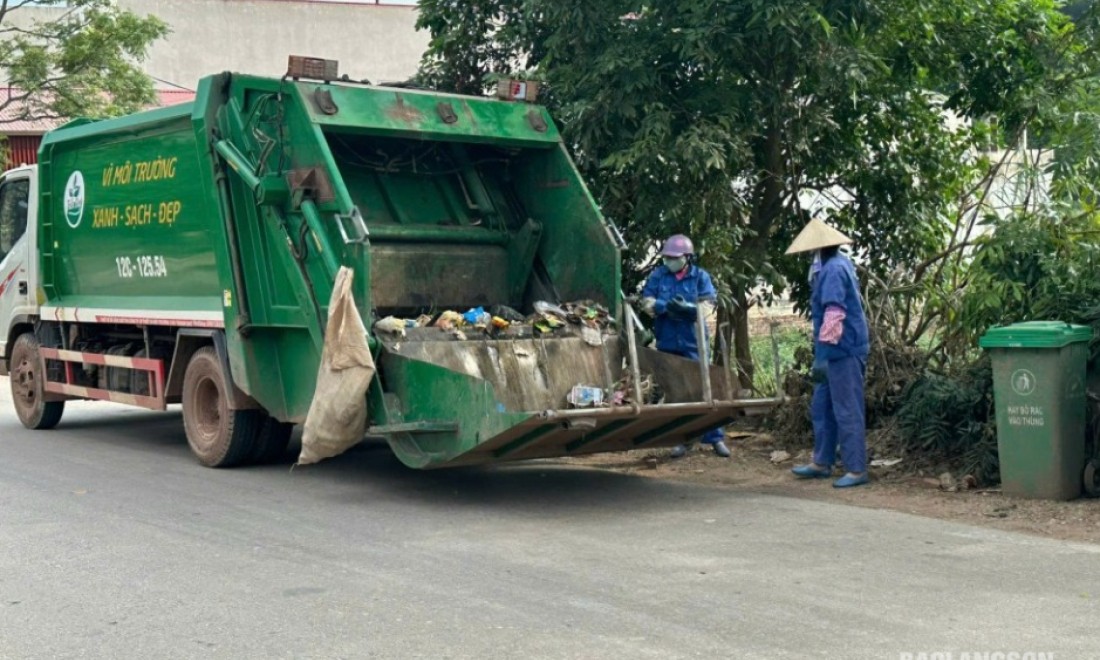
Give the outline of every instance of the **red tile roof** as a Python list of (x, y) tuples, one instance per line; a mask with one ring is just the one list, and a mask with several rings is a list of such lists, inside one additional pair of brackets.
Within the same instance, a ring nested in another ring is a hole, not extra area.
[(195, 92), (186, 90), (173, 89), (169, 90), (156, 90), (158, 97), (158, 103), (159, 107), (164, 107), (192, 101), (195, 96)]
[[(67, 119), (62, 118), (54, 119), (25, 119), (21, 118), (24, 106), (22, 102), (17, 101), (0, 110), (0, 135), (40, 135), (65, 123)], [(195, 92), (184, 90), (172, 89), (170, 90), (156, 90), (159, 102), (149, 107), (165, 107), (194, 100)], [(0, 103), (6, 101), (10, 93), (13, 97), (21, 93), (19, 89), (0, 87)]]
[[(20, 101), (13, 101), (1, 110), (0, 108), (0, 133), (8, 135), (30, 135), (41, 134), (63, 123), (65, 120), (53, 119), (24, 119), (20, 117), (24, 112), (24, 103)], [(9, 88), (0, 88), (0, 103), (5, 103), (9, 98), (20, 94), (21, 90)]]

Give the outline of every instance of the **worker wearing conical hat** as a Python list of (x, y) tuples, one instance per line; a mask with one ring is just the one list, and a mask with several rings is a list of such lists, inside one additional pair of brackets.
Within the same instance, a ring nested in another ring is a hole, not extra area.
[(847, 472), (832, 484), (840, 489), (868, 483), (865, 434), (864, 382), (869, 345), (868, 329), (861, 301), (859, 284), (854, 266), (850, 259), (839, 251), (839, 247), (852, 242), (846, 235), (814, 218), (797, 236), (786, 253), (808, 253), (813, 255), (810, 273), (814, 352), (813, 372), (815, 387), (811, 406), (815, 443), (812, 463), (795, 467), (791, 471), (800, 478), (826, 478), (831, 476), (838, 448)]

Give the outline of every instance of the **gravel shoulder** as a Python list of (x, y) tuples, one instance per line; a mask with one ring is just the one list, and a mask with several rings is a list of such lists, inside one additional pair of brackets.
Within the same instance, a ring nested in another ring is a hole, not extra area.
[(732, 458), (722, 460), (698, 445), (683, 459), (669, 460), (667, 450), (652, 450), (561, 459), (564, 463), (582, 465), (650, 478), (704, 484), (743, 491), (808, 499), (875, 509), (893, 510), (926, 517), (1064, 540), (1100, 543), (1100, 499), (1081, 499), (1065, 502), (1038, 501), (1007, 497), (997, 489), (944, 491), (936, 475), (906, 473), (901, 467), (872, 469), (872, 482), (869, 486), (848, 490), (833, 489), (830, 480), (798, 480), (789, 473), (790, 467), (809, 459), (807, 450), (776, 463), (771, 462), (775, 447), (767, 434), (731, 434)]

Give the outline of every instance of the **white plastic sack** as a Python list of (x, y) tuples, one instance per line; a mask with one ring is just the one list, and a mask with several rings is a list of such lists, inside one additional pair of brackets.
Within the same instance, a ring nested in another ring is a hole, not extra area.
[(338, 455), (360, 442), (365, 434), (367, 419), (366, 390), (376, 370), (367, 342), (365, 327), (351, 293), (353, 271), (343, 266), (336, 277), (330, 305), (316, 389), (304, 426), (299, 465), (313, 464)]

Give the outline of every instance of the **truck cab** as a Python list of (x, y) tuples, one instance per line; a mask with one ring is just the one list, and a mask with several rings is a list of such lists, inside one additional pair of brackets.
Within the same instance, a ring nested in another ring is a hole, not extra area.
[(38, 313), (36, 289), (38, 263), (37, 256), (37, 223), (32, 220), (37, 217), (37, 167), (24, 166), (9, 170), (0, 176), (0, 322), (3, 328), (0, 337), (0, 374), (7, 375), (12, 344), (22, 331), (31, 329)]

